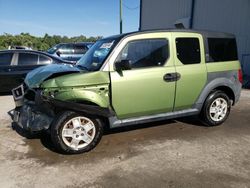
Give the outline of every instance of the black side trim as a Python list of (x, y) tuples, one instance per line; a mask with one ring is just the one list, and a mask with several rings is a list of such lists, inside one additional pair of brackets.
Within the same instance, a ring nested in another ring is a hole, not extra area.
[(77, 103), (73, 102), (57, 100), (52, 98), (49, 98), (47, 102), (52, 105), (56, 107), (58, 107), (64, 109), (71, 110), (77, 112), (83, 112), (92, 115), (98, 115), (106, 117), (110, 117), (115, 115), (115, 114), (111, 109), (107, 108), (105, 108), (97, 106), (90, 105)]
[(160, 114), (145, 116), (132, 118), (119, 120), (116, 116), (112, 117), (109, 118), (110, 127), (113, 128), (121, 127), (126, 126), (134, 125), (138, 124), (147, 123), (151, 122), (164, 120), (171, 119), (188, 116), (195, 115), (199, 114), (200, 111), (198, 109), (192, 108), (193, 109), (180, 110), (182, 111), (169, 112)]

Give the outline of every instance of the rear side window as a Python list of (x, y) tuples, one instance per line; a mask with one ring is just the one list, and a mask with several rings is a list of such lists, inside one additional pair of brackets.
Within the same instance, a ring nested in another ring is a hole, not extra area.
[(88, 49), (87, 46), (83, 45), (75, 45), (74, 48), (74, 54), (85, 54), (86, 53)]
[(74, 49), (72, 44), (65, 44), (61, 46), (59, 50), (61, 53), (62, 54), (73, 54), (73, 51)]
[(180, 61), (185, 65), (192, 64), (199, 64), (201, 61), (200, 47), (199, 40), (198, 38), (177, 38), (176, 40), (176, 44), (177, 56)]
[(210, 57), (209, 62), (216, 62), (227, 61), (231, 61), (238, 60), (237, 48), (236, 41), (234, 38), (208, 38), (209, 54)]
[(38, 63), (38, 55), (34, 54), (24, 53), (19, 53), (18, 65), (37, 65)]
[(3, 65), (7, 66), (11, 64), (13, 53), (0, 53), (0, 66), (4, 66)]
[(146, 67), (163, 66), (168, 58), (169, 57), (168, 46), (168, 41), (165, 39), (148, 39), (146, 40), (140, 40), (129, 42), (124, 48), (121, 52), (118, 57), (118, 61), (125, 60), (129, 60), (131, 63), (131, 68), (141, 68)]
[(45, 56), (41, 55), (39, 57), (39, 64), (50, 64), (52, 60), (49, 58)]

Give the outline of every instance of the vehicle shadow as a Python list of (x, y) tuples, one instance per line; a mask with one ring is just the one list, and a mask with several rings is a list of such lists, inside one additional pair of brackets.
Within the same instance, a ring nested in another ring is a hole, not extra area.
[(0, 92), (0, 96), (5, 96), (12, 95), (12, 93), (10, 92)]
[[(171, 120), (167, 120), (154, 122), (141, 124), (134, 125), (130, 126), (126, 126), (118, 128), (111, 129), (106, 126), (104, 129), (104, 135), (110, 135), (118, 133), (127, 132), (135, 130), (145, 129), (154, 127), (163, 126), (167, 126), (174, 123), (179, 122), (180, 122), (193, 126), (203, 126), (200, 122), (197, 117), (188, 117), (186, 118), (182, 118)], [(19, 135), (26, 138), (30, 140), (37, 139), (39, 139), (42, 145), (49, 150), (56, 153), (61, 154), (66, 154), (56, 150), (56, 149), (53, 145), (48, 130), (47, 132), (45, 131), (37, 133), (30, 133), (30, 132), (23, 129), (19, 126), (16, 123), (12, 122), (12, 129), (16, 131)], [(71, 154), (67, 154), (65, 155), (69, 155)]]
[(53, 145), (49, 134), (47, 133), (49, 132), (44, 131), (36, 133), (32, 133), (28, 131), (25, 130), (19, 126), (14, 122), (12, 122), (12, 129), (18, 133), (16, 134), (18, 134), (23, 137), (29, 140), (35, 140), (39, 139), (42, 145), (46, 148), (53, 152), (55, 152), (61, 154), (61, 153), (57, 151)]
[(201, 121), (198, 116), (192, 116), (188, 117), (185, 117), (176, 119), (176, 121), (184, 123), (188, 125), (196, 126), (200, 127), (204, 127), (204, 125)]
[[(70, 155), (70, 154), (60, 152), (54, 147), (51, 139), (49, 134), (50, 133), (45, 131), (37, 133), (31, 133), (28, 131), (27, 131), (19, 126), (14, 122), (12, 122), (12, 129), (15, 131), (21, 136), (29, 140), (35, 140), (39, 139), (42, 145), (49, 150), (53, 152), (55, 152), (59, 154)], [(173, 120), (167, 120), (165, 121), (160, 121), (151, 123), (147, 123), (130, 126), (126, 126), (118, 128), (111, 129), (106, 126), (105, 125), (104, 131), (104, 135), (110, 135), (118, 133), (127, 132), (135, 130), (145, 129), (155, 127), (164, 125), (168, 125), (177, 122)]]

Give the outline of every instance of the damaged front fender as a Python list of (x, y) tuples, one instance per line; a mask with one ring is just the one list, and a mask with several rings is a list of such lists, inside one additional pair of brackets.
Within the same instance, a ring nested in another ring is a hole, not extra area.
[(71, 101), (83, 103), (92, 103), (99, 106), (104, 108), (108, 108), (110, 103), (109, 98), (109, 96), (108, 85), (100, 85), (100, 86), (84, 88), (80, 87), (81, 88), (76, 88), (56, 89), (49, 89), (45, 90), (43, 94), (44, 94), (45, 97), (51, 97), (57, 100), (66, 101)]
[(24, 105), (15, 109), (14, 116), (14, 121), (22, 128), (31, 132), (36, 132), (49, 129), (53, 121), (56, 117), (58, 112), (65, 111), (72, 111), (80, 113), (85, 113), (91, 115), (99, 116), (108, 117), (114, 116), (114, 112), (111, 108), (94, 105), (83, 104), (75, 102), (66, 101), (55, 99), (51, 97), (46, 97), (42, 95), (42, 92), (37, 92), (35, 98), (36, 100), (31, 102), (29, 101), (24, 102)]

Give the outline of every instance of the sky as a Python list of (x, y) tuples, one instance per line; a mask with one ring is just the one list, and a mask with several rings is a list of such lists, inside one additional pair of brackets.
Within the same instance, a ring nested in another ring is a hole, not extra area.
[[(119, 0), (0, 0), (0, 34), (8, 33), (14, 35), (22, 32), (37, 36), (44, 36), (45, 32), (51, 35), (60, 35), (69, 37), (83, 35), (88, 36), (104, 36), (104, 37), (120, 33), (119, 32)], [(139, 27), (140, 0), (123, 0), (123, 32), (137, 31)]]

